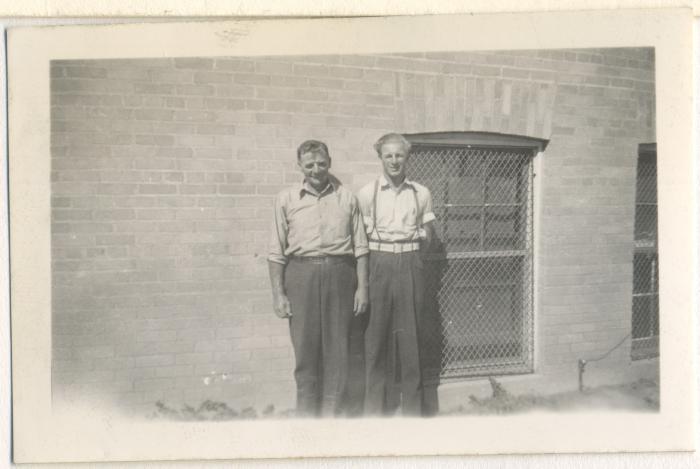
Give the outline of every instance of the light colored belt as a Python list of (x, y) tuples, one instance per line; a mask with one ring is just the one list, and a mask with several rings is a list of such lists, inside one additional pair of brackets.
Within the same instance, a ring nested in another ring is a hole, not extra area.
[(400, 253), (418, 251), (420, 248), (420, 243), (416, 241), (414, 242), (387, 242), (371, 241), (368, 242), (368, 246), (371, 251), (376, 251), (394, 253)]
[(327, 256), (290, 256), (289, 261), (319, 264), (336, 263), (343, 263), (348, 262), (353, 260), (353, 255), (329, 255)]

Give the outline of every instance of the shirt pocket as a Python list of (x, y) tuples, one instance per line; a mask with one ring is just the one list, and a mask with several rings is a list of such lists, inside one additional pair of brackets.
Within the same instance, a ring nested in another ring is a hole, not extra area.
[(362, 218), (364, 223), (366, 233), (369, 234), (373, 233), (374, 225), (372, 217), (367, 216), (363, 216)]
[(418, 227), (417, 210), (412, 200), (410, 206), (403, 205), (404, 209), (404, 214), (401, 218), (401, 222), (402, 228), (406, 233), (406, 234), (410, 234), (416, 231)]
[(344, 204), (336, 202), (327, 204), (326, 217), (325, 223), (327, 227), (328, 241), (334, 240), (337, 241), (343, 240), (351, 236), (352, 232), (352, 218), (350, 208)]

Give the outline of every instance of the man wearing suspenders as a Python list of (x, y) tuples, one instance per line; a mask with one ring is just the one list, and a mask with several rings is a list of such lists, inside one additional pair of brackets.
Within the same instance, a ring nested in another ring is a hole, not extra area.
[(421, 415), (423, 411), (423, 386), (420, 363), (419, 326), (424, 305), (424, 268), (420, 253), (421, 244), (429, 244), (434, 237), (432, 201), (430, 192), (426, 187), (406, 178), (406, 166), (409, 160), (410, 144), (402, 135), (393, 133), (382, 136), (375, 145), (383, 170), (382, 176), (362, 188), (357, 195), (367, 230), (370, 254), (369, 264), (370, 312), (365, 338), (366, 385), (365, 398), (365, 414), (370, 415), (386, 415), (395, 410), (394, 395), (395, 383), (399, 382), (401, 415)]
[(336, 416), (344, 411), (348, 380), (350, 325), (353, 315), (364, 313), (368, 306), (367, 261), (367, 240), (357, 200), (354, 195), (328, 173), (331, 161), (327, 147), (323, 142), (309, 140), (300, 145), (297, 152), (297, 163), (305, 178), (301, 184), (281, 192), (275, 200), (268, 265), (275, 313), (279, 318), (289, 318), (291, 338), (295, 356), (295, 377), (297, 388), (297, 416)]

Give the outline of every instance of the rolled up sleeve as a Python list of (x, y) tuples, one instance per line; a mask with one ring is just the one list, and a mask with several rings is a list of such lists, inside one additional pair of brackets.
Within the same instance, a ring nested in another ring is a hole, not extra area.
[(433, 209), (432, 198), (430, 193), (426, 188), (424, 198), (424, 204), (422, 214), (422, 220), (421, 222), (423, 225), (432, 221), (436, 219)]
[(270, 234), (269, 252), (268, 261), (286, 265), (288, 261), (287, 257), (285, 253), (287, 245), (288, 226), (284, 206), (283, 193), (275, 198), (272, 223)]

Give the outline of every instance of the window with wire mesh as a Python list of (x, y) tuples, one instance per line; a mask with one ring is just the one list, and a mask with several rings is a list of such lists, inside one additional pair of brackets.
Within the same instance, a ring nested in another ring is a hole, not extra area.
[(448, 377), (532, 372), (532, 189), (532, 149), (521, 149), (423, 145), (414, 143), (409, 168), (409, 177), (427, 186), (431, 191), (440, 246), (425, 262), (428, 275), (428, 308), (425, 315), (424, 334), (423, 358), (439, 371), (439, 376)]
[(657, 200), (657, 170), (655, 145), (641, 145), (637, 168), (635, 220), (635, 243), (633, 285), (632, 340), (632, 359), (640, 359), (658, 356), (659, 319), (658, 259), (657, 236), (658, 207)]

